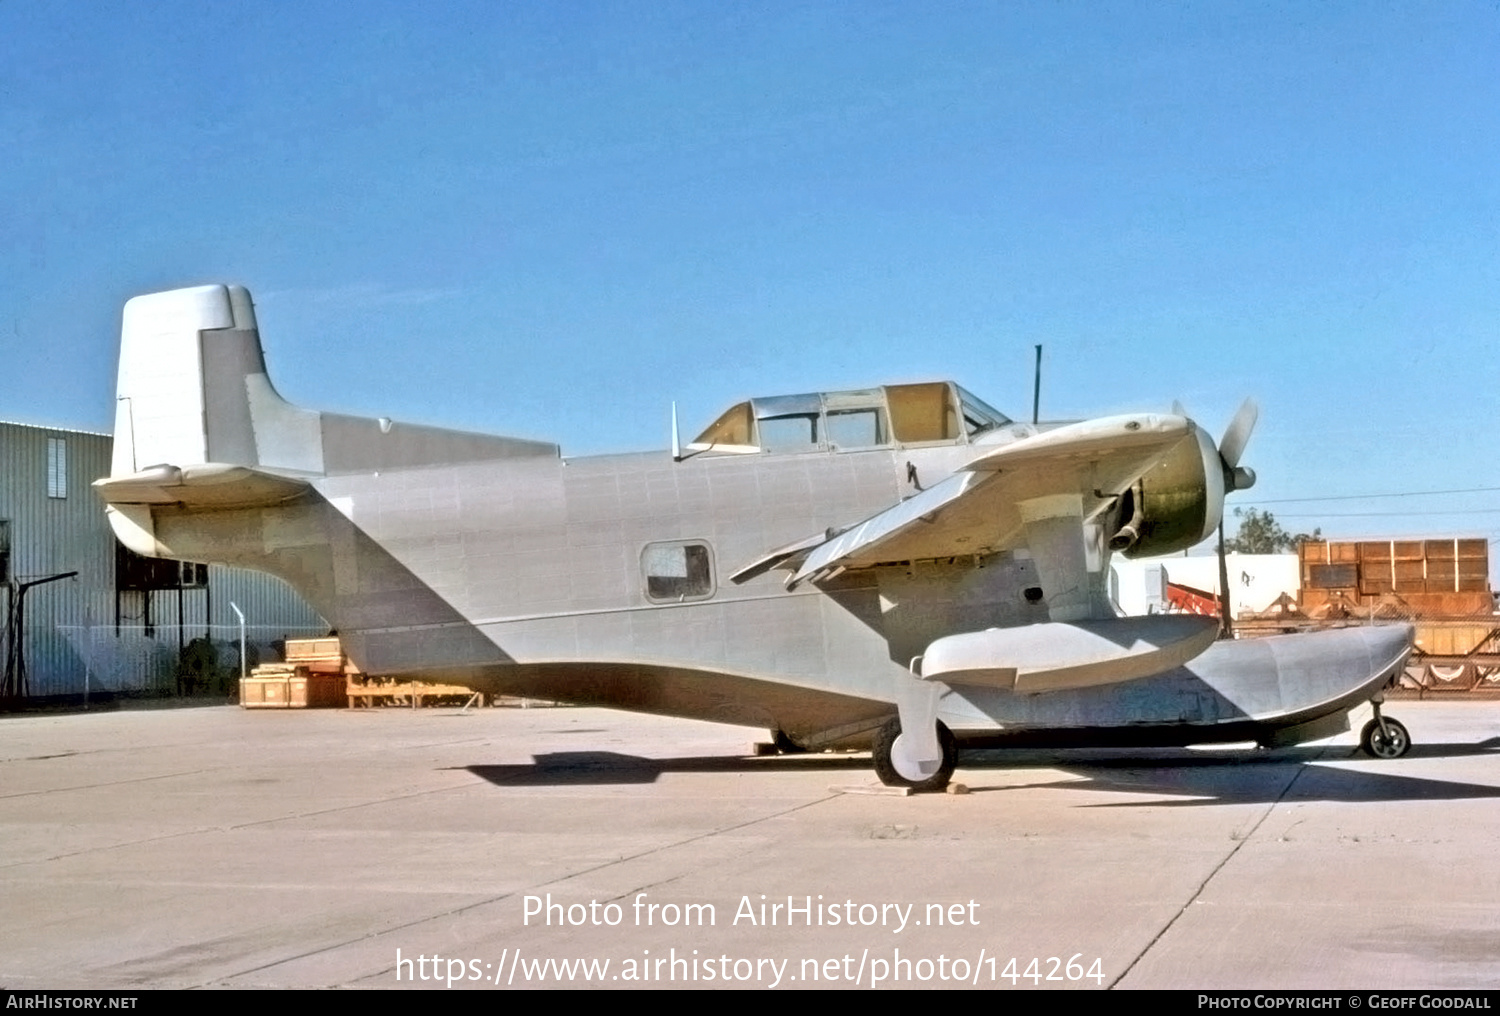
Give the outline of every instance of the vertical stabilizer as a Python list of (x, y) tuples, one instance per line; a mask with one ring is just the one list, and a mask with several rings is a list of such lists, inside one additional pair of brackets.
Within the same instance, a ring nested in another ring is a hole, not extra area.
[(281, 399), (268, 377), (251, 296), (242, 286), (211, 285), (142, 296), (127, 301), (123, 317), (112, 477), (132, 476), (162, 465), (184, 468), (211, 464), (248, 467), (301, 478), (514, 457), (559, 457), (556, 444), (305, 410)]
[(251, 296), (242, 286), (212, 285), (136, 297), (124, 306), (112, 475), (130, 475), (156, 465), (189, 466), (210, 463), (245, 465), (314, 474), (322, 471), (319, 414), (291, 407), (276, 394), (268, 379)]

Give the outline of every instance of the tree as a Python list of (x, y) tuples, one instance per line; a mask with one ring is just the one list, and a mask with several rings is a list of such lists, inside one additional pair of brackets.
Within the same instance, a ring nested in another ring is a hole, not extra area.
[(1236, 508), (1233, 513), (1239, 521), (1235, 536), (1225, 540), (1225, 551), (1252, 554), (1272, 554), (1295, 550), (1302, 542), (1321, 539), (1321, 529), (1317, 528), (1310, 534), (1303, 533), (1289, 534), (1284, 530), (1271, 513), (1253, 508), (1247, 509)]

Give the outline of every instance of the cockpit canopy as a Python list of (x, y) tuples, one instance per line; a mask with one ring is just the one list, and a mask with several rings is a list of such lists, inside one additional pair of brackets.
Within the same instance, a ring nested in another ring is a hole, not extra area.
[(906, 445), (964, 443), (985, 432), (1009, 424), (1009, 419), (958, 385), (948, 382), (929, 382), (850, 391), (758, 398), (732, 406), (687, 446), (692, 450), (727, 452), (799, 452)]

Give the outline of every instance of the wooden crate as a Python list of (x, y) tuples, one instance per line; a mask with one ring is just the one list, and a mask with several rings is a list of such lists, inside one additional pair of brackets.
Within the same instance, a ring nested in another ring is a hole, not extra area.
[(340, 641), (337, 637), (326, 637), (314, 639), (286, 640), (286, 663), (313, 673), (325, 673), (340, 674), (346, 671), (346, 663)]
[(1498, 626), (1494, 623), (1474, 623), (1430, 621), (1425, 623), (1419, 622), (1416, 627), (1415, 640), (1416, 648), (1422, 653), (1433, 656), (1467, 656), (1482, 648)]
[(320, 708), (341, 707), (346, 704), (344, 677), (339, 674), (308, 674), (296, 672), (247, 677), (240, 680), (240, 703), (243, 708)]

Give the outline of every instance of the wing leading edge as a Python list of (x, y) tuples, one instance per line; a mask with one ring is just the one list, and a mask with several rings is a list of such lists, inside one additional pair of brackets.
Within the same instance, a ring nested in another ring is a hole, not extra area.
[(806, 539), (769, 554), (734, 574), (733, 581), (743, 582), (777, 566), (794, 568), (787, 587), (825, 578), (837, 570), (904, 561), (999, 552), (1026, 543), (1027, 525), (1035, 520), (1028, 507), (1061, 497), (1078, 498), (1080, 520), (1097, 514), (1182, 441), (1192, 437), (1196, 425), (1182, 416), (1138, 414), (1103, 418), (1072, 424), (986, 451), (941, 482), (842, 532)]

